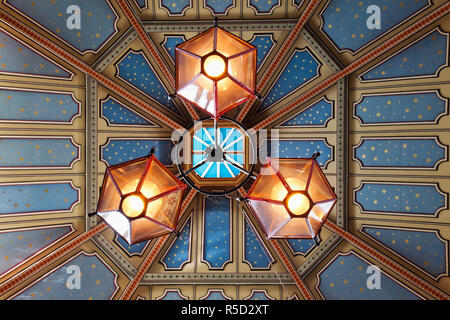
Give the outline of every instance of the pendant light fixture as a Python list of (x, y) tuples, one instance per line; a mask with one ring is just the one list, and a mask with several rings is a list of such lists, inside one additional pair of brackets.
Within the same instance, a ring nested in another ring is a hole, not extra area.
[(113, 166), (107, 168), (104, 177), (103, 184), (97, 210), (98, 215), (130, 244), (132, 244), (169, 233), (175, 230), (180, 212), (181, 202), (185, 185), (165, 168), (154, 155), (154, 148), (149, 155)]
[(268, 159), (246, 196), (254, 215), (268, 238), (315, 238), (337, 200), (337, 196), (327, 180), (324, 174), (316, 161), (315, 156), (311, 158), (289, 159)]
[(215, 26), (187, 41), (175, 46), (176, 72), (176, 92), (177, 96), (189, 101), (215, 118), (219, 117), (229, 110), (245, 101), (255, 94), (256, 80), (256, 57), (257, 51), (255, 47), (220, 27)]

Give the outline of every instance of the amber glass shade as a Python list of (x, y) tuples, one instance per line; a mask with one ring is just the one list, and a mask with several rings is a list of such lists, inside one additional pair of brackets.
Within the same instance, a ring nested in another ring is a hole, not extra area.
[(97, 214), (112, 228), (130, 244), (132, 244), (169, 233), (175, 230), (180, 211), (182, 197), (186, 185), (174, 176), (159, 162), (155, 156), (151, 155), (106, 168), (106, 171), (97, 210)]
[(257, 52), (255, 47), (232, 34), (218, 27), (214, 27), (175, 47), (176, 63), (176, 91), (178, 96), (192, 103), (216, 118), (243, 102), (255, 94), (256, 78), (256, 64)]
[(315, 159), (311, 158), (303, 158), (301, 159), (275, 159), (267, 161), (250, 190), (246, 195), (253, 213), (268, 238), (314, 238), (318, 233), (323, 223), (331, 211), (337, 200), (337, 197)]

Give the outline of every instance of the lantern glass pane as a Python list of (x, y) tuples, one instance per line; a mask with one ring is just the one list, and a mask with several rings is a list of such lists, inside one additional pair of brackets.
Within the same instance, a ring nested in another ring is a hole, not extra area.
[(229, 57), (250, 49), (254, 47), (239, 38), (228, 32), (222, 29), (217, 28), (217, 51), (226, 57)]
[(208, 54), (214, 50), (214, 28), (212, 28), (200, 36), (196, 38), (190, 39), (190, 40), (178, 45), (177, 47), (201, 57)]
[(120, 165), (115, 167), (111, 167), (110, 171), (114, 178), (123, 195), (136, 191), (138, 184), (144, 173), (147, 161), (147, 159), (145, 158), (132, 163), (127, 165)]
[(177, 63), (179, 66), (179, 72), (176, 73), (177, 79), (177, 88), (181, 88), (193, 79), (197, 75), (201, 72), (201, 58), (199, 58), (189, 55), (182, 51), (178, 50), (176, 54)]
[(249, 195), (250, 197), (259, 198), (265, 200), (279, 201), (282, 202), (288, 193), (288, 191), (283, 184), (271, 166), (266, 166), (261, 169), (261, 172), (256, 181), (254, 187), (251, 191)]
[(130, 235), (130, 230), (131, 226), (130, 222), (121, 212), (117, 211), (111, 211), (107, 212), (99, 212), (98, 215), (121, 236), (129, 243), (131, 242)]
[(309, 228), (306, 221), (306, 218), (294, 218), (287, 223), (274, 233), (273, 237), (280, 238), (309, 238), (313, 237)]
[(201, 73), (196, 79), (178, 90), (177, 94), (192, 102), (201, 108), (207, 111), (212, 114), (215, 114), (214, 86), (214, 81), (208, 78)]
[(313, 230), (317, 233), (320, 229), (323, 223), (332, 209), (333, 205), (336, 201), (337, 200), (331, 200), (333, 201), (324, 202), (314, 205), (308, 217), (311, 226)]
[(131, 222), (131, 242), (134, 243), (142, 241), (162, 235), (171, 232), (171, 230), (152, 221), (146, 218), (139, 218)]
[(183, 189), (179, 189), (166, 195), (166, 196), (154, 200), (149, 202), (147, 209), (146, 216), (168, 227), (173, 229), (175, 226), (177, 221), (179, 210), (181, 204)]
[(325, 176), (318, 165), (314, 162), (312, 177), (308, 188), (308, 192), (314, 203), (327, 200), (335, 199), (336, 197), (335, 193), (329, 185)]
[(151, 198), (157, 196), (170, 190), (178, 187), (179, 183), (172, 176), (155, 158), (151, 162), (150, 166), (140, 190), (141, 193), (147, 198)]
[(105, 175), (105, 180), (103, 186), (102, 194), (99, 202), (97, 211), (99, 212), (120, 210), (119, 209), (121, 198), (120, 194), (112, 180), (106, 172)]
[(278, 227), (283, 224), (291, 218), (289, 214), (285, 209), (284, 205), (262, 201), (249, 199), (249, 200), (254, 212), (265, 231), (267, 236), (271, 237)]
[(243, 88), (233, 81), (228, 77), (227, 77), (217, 82), (217, 109), (219, 114), (223, 113), (228, 109), (245, 101), (248, 97), (249, 93), (243, 89)]
[(255, 78), (256, 74), (255, 70), (256, 66), (256, 50), (247, 53), (236, 57), (228, 61), (228, 74), (248, 88), (249, 91), (254, 91), (255, 87)]
[(282, 176), (288, 184), (290, 188), (294, 191), (305, 191), (310, 172), (312, 166), (313, 160), (309, 159), (272, 159), (271, 163), (275, 171), (278, 169)]

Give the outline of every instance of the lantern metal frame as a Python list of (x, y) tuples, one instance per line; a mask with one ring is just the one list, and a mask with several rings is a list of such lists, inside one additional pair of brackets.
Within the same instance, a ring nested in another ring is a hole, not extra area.
[[(96, 212), (88, 215), (91, 216), (95, 214), (102, 218), (100, 209), (101, 201), (106, 191), (106, 183), (108, 179), (112, 182), (120, 197), (120, 202), (117, 210), (112, 210), (118, 212), (130, 222), (140, 219), (146, 219), (164, 228), (168, 231), (154, 234), (139, 240), (139, 242), (147, 240), (174, 232), (176, 232), (178, 222), (181, 212), (182, 194), (176, 207), (176, 213), (173, 219), (173, 226), (166, 225), (148, 216), (146, 211), (147, 211), (149, 203), (155, 201), (175, 192), (183, 191), (187, 186), (179, 178), (174, 175), (158, 160), (154, 154), (156, 148), (152, 147), (148, 155), (121, 163), (116, 165), (107, 167), (104, 176)], [(154, 161), (155, 161), (160, 169), (177, 183), (178, 185), (151, 197), (147, 197), (140, 191), (145, 181), (151, 166)], [(129, 166), (144, 161), (146, 161), (144, 169), (139, 178), (138, 183), (134, 191), (123, 194), (123, 191), (118, 184), (111, 171)], [(131, 196), (137, 196), (142, 200), (144, 207), (139, 215), (131, 217), (124, 212), (123, 205), (124, 200)], [(111, 225), (108, 221), (104, 220), (112, 229), (116, 231), (115, 227)]]
[[(249, 43), (232, 34), (223, 28), (217, 26), (217, 19), (214, 26), (186, 41), (175, 46), (175, 94), (173, 95), (193, 104), (198, 108), (209, 114), (212, 118), (219, 118), (224, 114), (235, 107), (245, 102), (253, 96), (256, 96), (259, 100), (259, 95), (256, 91), (257, 56), (256, 52), (257, 48)], [(192, 101), (180, 94), (179, 95), (179, 90), (193, 83), (197, 79), (198, 74), (180, 88), (179, 77), (180, 69), (177, 67), (180, 63), (180, 58), (177, 52), (180, 52), (200, 60), (200, 73), (213, 81), (214, 101), (215, 114), (211, 113), (194, 101)], [(217, 82), (227, 77), (235, 84), (248, 93), (247, 97), (237, 102), (231, 104), (219, 112), (218, 109), (218, 105)], [(237, 57), (245, 55), (254, 51), (255, 51), (252, 71), (254, 75), (252, 83), (250, 88), (230, 74), (229, 73), (229, 61)], [(250, 46), (253, 47), (236, 54), (227, 57), (217, 50), (217, 34), (219, 29), (226, 33), (231, 35), (234, 39), (240, 43), (245, 43), (246, 46)], [(191, 41), (195, 41), (211, 31), (213, 28), (214, 30), (213, 50), (202, 56), (201, 56), (181, 48), (184, 44)], [(221, 75), (214, 77), (208, 75), (204, 68), (204, 63), (206, 59), (212, 55), (216, 55), (222, 58), (225, 63), (225, 70)]]
[[(317, 204), (324, 203), (333, 201), (333, 203), (326, 214), (326, 216), (323, 221), (326, 220), (333, 209), (338, 199), (333, 187), (331, 185), (318, 164), (316, 158), (321, 154), (317, 152), (310, 158), (288, 158), (276, 159), (279, 160), (293, 161), (298, 160), (312, 160), (311, 166), (309, 170), (304, 190), (293, 190), (280, 172), (280, 170), (275, 170), (271, 162), (273, 159), (268, 158), (265, 164), (261, 169), (267, 166), (271, 166), (278, 178), (286, 189), (287, 193), (283, 200), (281, 201), (256, 197), (250, 195), (254, 190), (259, 181), (259, 179), (262, 175), (260, 172), (254, 183), (249, 190), (240, 200), (247, 202), (248, 206), (252, 212), (258, 224), (269, 239), (313, 239), (318, 244), (317, 235), (319, 234), (314, 232), (308, 218), (313, 208)], [(291, 219), (286, 220), (286, 222), (281, 224), (271, 233), (274, 234), (282, 228), (293, 219), (304, 219), (312, 236), (313, 237), (295, 236), (269, 236), (264, 225), (257, 214), (255, 214), (254, 208), (250, 205), (249, 200), (261, 201), (279, 205), (283, 205), (286, 211), (289, 215)], [(309, 193), (308, 193), (315, 165), (323, 175), (322, 182), (326, 183), (328, 188), (333, 192), (334, 197), (326, 200), (314, 202)], [(308, 210), (304, 213), (299, 215), (292, 212), (289, 208), (287, 202), (292, 195), (298, 193), (305, 195), (308, 198), (309, 202)]]

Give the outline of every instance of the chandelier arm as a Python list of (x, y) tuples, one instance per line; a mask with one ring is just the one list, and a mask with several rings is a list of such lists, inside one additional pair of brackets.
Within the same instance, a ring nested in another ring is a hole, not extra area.
[(311, 158), (313, 159), (317, 159), (321, 154), (321, 152), (317, 151), (315, 151)]
[(216, 117), (214, 117), (214, 132), (215, 136), (214, 141), (214, 146), (216, 150), (218, 149), (219, 145), (218, 141), (219, 139), (219, 133), (218, 126), (218, 122)]
[(256, 179), (257, 177), (254, 173), (246, 170), (242, 167), (226, 159), (225, 154), (223, 156), (224, 163), (225, 162), (231, 165), (247, 175), (251, 176), (251, 178)]

